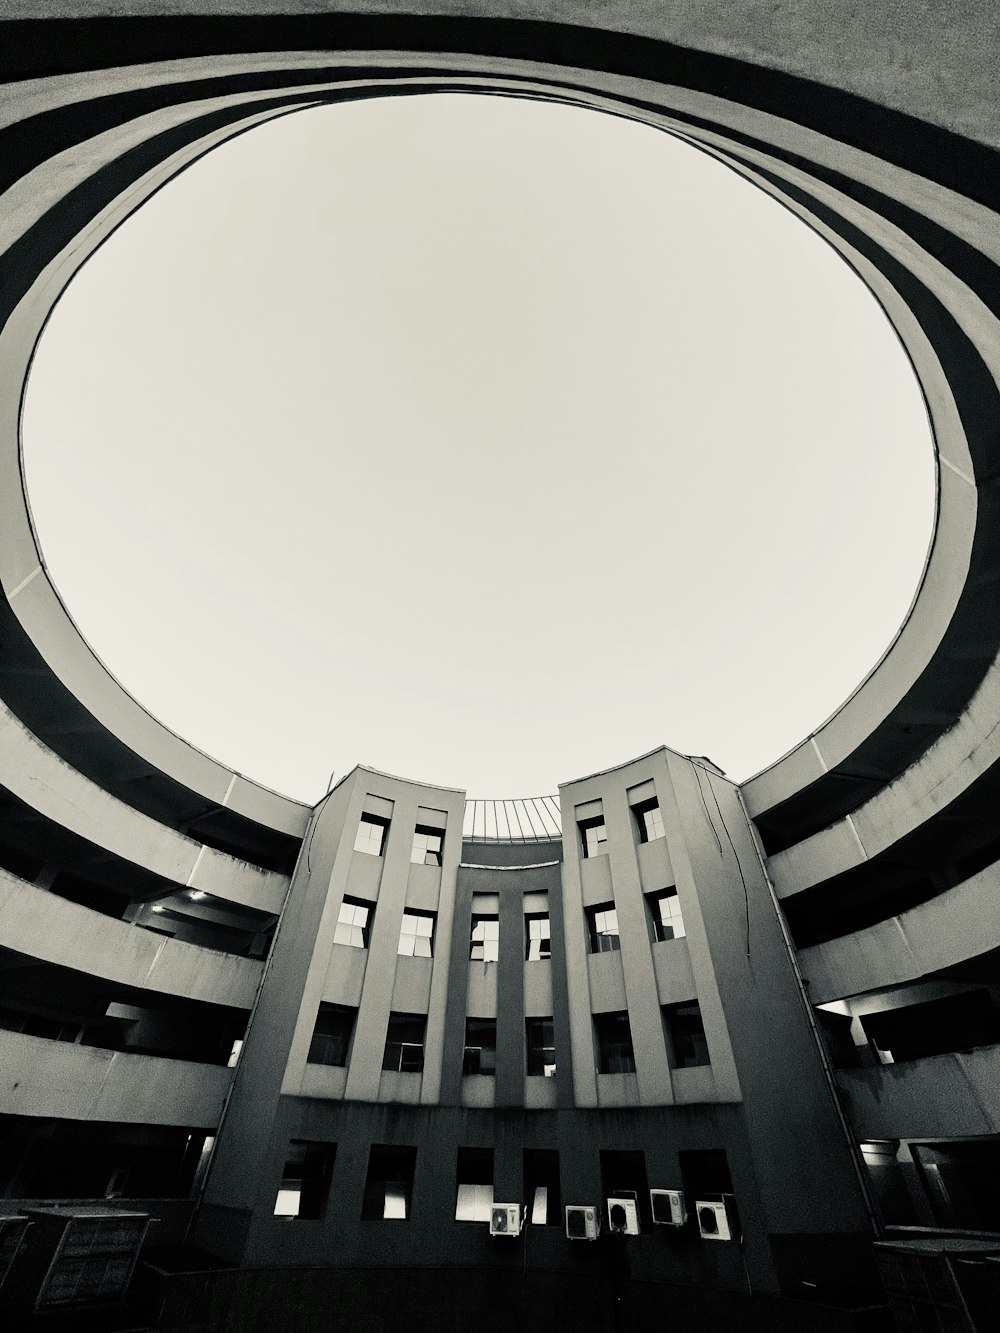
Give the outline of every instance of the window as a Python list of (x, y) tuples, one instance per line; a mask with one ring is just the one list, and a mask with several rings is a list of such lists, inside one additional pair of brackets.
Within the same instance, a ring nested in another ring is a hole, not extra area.
[(683, 1068), (710, 1064), (708, 1047), (698, 1002), (685, 1004), (664, 1006), (663, 1014), (673, 1056), (672, 1067)]
[(487, 962), (498, 961), (499, 951), (499, 917), (495, 915), (473, 915), (472, 921), (470, 959)]
[(435, 920), (435, 914), (408, 909), (403, 914), (397, 953), (402, 956), (423, 957), (428, 958), (432, 957)]
[(361, 1214), (362, 1220), (405, 1220), (409, 1218), (415, 1169), (416, 1147), (372, 1145), (370, 1153)]
[(489, 1222), (493, 1198), (493, 1149), (459, 1148), (457, 1163), (457, 1191), (455, 1220), (465, 1222)]
[(421, 864), (441, 867), (442, 863), (443, 841), (444, 836), (442, 832), (429, 827), (416, 825), (411, 853), (411, 862), (415, 864)]
[(635, 1063), (629, 1021), (627, 1012), (614, 1012), (593, 1016), (598, 1049), (598, 1072), (603, 1074), (612, 1073), (630, 1073), (635, 1071)]
[(607, 842), (606, 827), (602, 816), (579, 822), (583, 858), (588, 859), (607, 852)]
[(554, 1026), (552, 1018), (534, 1018), (526, 1020), (526, 1040), (527, 1074), (531, 1076), (553, 1077), (556, 1072), (556, 1065), (554, 1035)]
[(350, 1046), (357, 1010), (349, 1007), (321, 1002), (318, 1012), (307, 1058), (308, 1063), (332, 1066), (343, 1066), (347, 1064)]
[(665, 836), (661, 812), (657, 802), (654, 798), (632, 808), (637, 822), (640, 843), (652, 842)]
[(561, 1205), (559, 1171), (559, 1156), (557, 1150), (524, 1150), (523, 1159), (524, 1199), (528, 1209), (528, 1220), (531, 1225), (562, 1226), (563, 1222)]
[(287, 1219), (316, 1220), (323, 1218), (336, 1145), (297, 1140), (289, 1142), (288, 1153), (274, 1207), (274, 1216)]
[(618, 1198), (632, 1199), (636, 1204), (641, 1232), (652, 1228), (652, 1221), (644, 1152), (640, 1150), (601, 1150), (600, 1155), (602, 1196), (606, 1201)]
[(654, 939), (659, 942), (682, 937), (686, 934), (676, 888), (671, 887), (650, 895), (647, 899), (652, 925)]
[(381, 856), (384, 850), (385, 840), (389, 825), (388, 821), (373, 815), (362, 813), (355, 841), (355, 850), (376, 856)]
[(426, 1016), (391, 1012), (388, 1023), (386, 1043), (382, 1066), (383, 1070), (402, 1072), (422, 1072), (423, 1062), (426, 1023)]
[(463, 1062), (463, 1075), (496, 1075), (496, 1021), (492, 1019), (467, 1019), (466, 1023), (465, 1046)]
[(619, 930), (616, 909), (614, 903), (607, 903), (586, 909), (590, 941), (590, 952), (595, 953), (620, 950)]
[(345, 897), (341, 905), (334, 936), (334, 943), (362, 949), (368, 948), (370, 933), (370, 919), (375, 904)]
[(530, 915), (525, 918), (526, 924), (527, 942), (526, 961), (537, 961), (551, 958), (551, 923), (548, 915)]

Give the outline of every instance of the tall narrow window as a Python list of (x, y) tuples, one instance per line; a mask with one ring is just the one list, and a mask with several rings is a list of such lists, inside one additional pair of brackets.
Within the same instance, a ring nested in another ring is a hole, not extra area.
[(334, 936), (334, 943), (347, 945), (351, 947), (367, 949), (369, 945), (370, 925), (374, 907), (373, 903), (345, 897), (341, 904)]
[(647, 896), (647, 900), (654, 938), (657, 942), (683, 937), (686, 933), (676, 888), (671, 887)]
[(287, 1157), (274, 1207), (274, 1216), (287, 1219), (320, 1220), (324, 1213), (336, 1146), (332, 1144), (293, 1140), (289, 1144)]
[(415, 864), (423, 864), (441, 867), (442, 863), (443, 847), (443, 832), (429, 827), (417, 825), (415, 830), (411, 853), (411, 862)]
[(389, 821), (363, 812), (360, 819), (355, 842), (355, 850), (376, 856), (382, 856), (384, 849), (385, 841), (389, 826)]
[(362, 1220), (407, 1220), (409, 1216), (415, 1170), (416, 1148), (411, 1146), (395, 1146), (373, 1145), (371, 1149), (362, 1207)]
[(601, 1150), (600, 1155), (602, 1194), (604, 1199), (610, 1201), (616, 1198), (631, 1199), (635, 1202), (641, 1229), (646, 1230), (652, 1228), (652, 1221), (644, 1152), (640, 1150)]
[(635, 1071), (635, 1061), (629, 1021), (627, 1011), (594, 1015), (594, 1023), (598, 1056), (598, 1072), (603, 1074), (616, 1073), (631, 1073)]
[(493, 1149), (459, 1148), (457, 1163), (457, 1190), (455, 1220), (466, 1222), (489, 1222), (493, 1198)]
[(470, 959), (487, 962), (499, 960), (499, 917), (495, 915), (474, 915), (472, 919), (470, 953)]
[(467, 1019), (463, 1065), (463, 1075), (496, 1075), (496, 1021), (492, 1019)]
[(399, 955), (432, 958), (435, 921), (435, 914), (430, 912), (419, 912), (408, 908), (403, 914), (397, 951)]
[(710, 1064), (708, 1047), (698, 1002), (684, 1004), (663, 1006), (663, 1013), (673, 1057), (673, 1067), (684, 1068)]
[(616, 951), (620, 949), (620, 940), (616, 906), (612, 903), (605, 903), (587, 909), (587, 916), (591, 953)]
[(540, 1149), (524, 1150), (523, 1162), (524, 1198), (527, 1207), (530, 1225), (561, 1226), (563, 1222), (560, 1193), (559, 1156), (556, 1150)]
[(588, 820), (580, 821), (579, 826), (581, 841), (582, 854), (585, 860), (607, 852), (607, 839), (606, 826), (602, 815)]
[(424, 1047), (426, 1027), (426, 1016), (401, 1013), (391, 1013), (388, 1022), (386, 1042), (382, 1066), (383, 1070), (399, 1072), (421, 1072), (423, 1068)]
[(537, 961), (551, 958), (551, 923), (548, 915), (532, 914), (525, 917), (526, 929), (526, 961)]
[(307, 1058), (308, 1063), (336, 1066), (346, 1066), (357, 1010), (349, 1007), (322, 1002), (319, 1008)]
[(553, 1077), (556, 1072), (556, 1057), (554, 1037), (554, 1024), (552, 1018), (531, 1018), (526, 1020), (526, 1066), (528, 1076), (538, 1076)]
[(636, 820), (640, 842), (644, 843), (653, 841), (664, 837), (665, 833), (660, 809), (655, 798), (633, 807), (633, 813)]

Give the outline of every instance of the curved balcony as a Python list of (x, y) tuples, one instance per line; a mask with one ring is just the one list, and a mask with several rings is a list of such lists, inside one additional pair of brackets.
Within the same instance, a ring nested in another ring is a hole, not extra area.
[(845, 1097), (851, 1125), (860, 1139), (919, 1139), (952, 1138), (1000, 1133), (1000, 1112), (995, 1091), (1000, 1084), (1000, 1046), (989, 1046), (967, 1051), (932, 1056), (900, 1063), (837, 1071), (836, 1079)]

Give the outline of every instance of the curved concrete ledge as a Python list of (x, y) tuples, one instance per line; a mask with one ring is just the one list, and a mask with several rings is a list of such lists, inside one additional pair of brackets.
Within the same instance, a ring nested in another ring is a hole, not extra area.
[(209, 1129), (217, 1127), (233, 1072), (224, 1067), (113, 1051), (61, 1042), (0, 1030), (0, 1114), (162, 1125)]
[(965, 882), (908, 911), (866, 929), (797, 952), (799, 971), (808, 982), (810, 1002), (819, 1004), (910, 982), (975, 958), (995, 947), (1000, 937), (1000, 863), (995, 864)]
[(263, 966), (258, 960), (213, 951), (162, 936), (100, 914), (0, 871), (0, 915), (4, 948), (125, 986), (247, 1010), (253, 1005)]
[(862, 1139), (949, 1138), (1000, 1133), (996, 1088), (1000, 1085), (1000, 1045), (952, 1054), (946, 1054), (898, 1064), (838, 1071), (836, 1079), (847, 1099), (852, 1126)]
[(18, 719), (0, 703), (0, 783), (34, 810), (126, 862), (134, 864), (176, 884), (196, 887), (228, 901), (276, 914), (281, 910), (289, 882), (288, 877), (243, 862), (186, 838), (111, 796), (93, 782), (73, 770), (22, 726)]

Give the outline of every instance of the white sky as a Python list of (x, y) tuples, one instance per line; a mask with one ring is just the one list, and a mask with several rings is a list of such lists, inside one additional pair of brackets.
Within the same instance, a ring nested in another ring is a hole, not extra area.
[(41, 339), (27, 394), (24, 445), (29, 493), (47, 564), (81, 630), (112, 672), (151, 712), (190, 741), (255, 779), (311, 802), (356, 762), (487, 797), (535, 795), (660, 745), (709, 756), (737, 779), (762, 768), (813, 730), (859, 683), (899, 628), (917, 586), (933, 524), (934, 470), (927, 416), (907, 359), (874, 298), (830, 248), (783, 208), (708, 157), (653, 129), (578, 109), (500, 98), (451, 95), (377, 101), (299, 113), (242, 136), (196, 163), (136, 213), (78, 274)]

